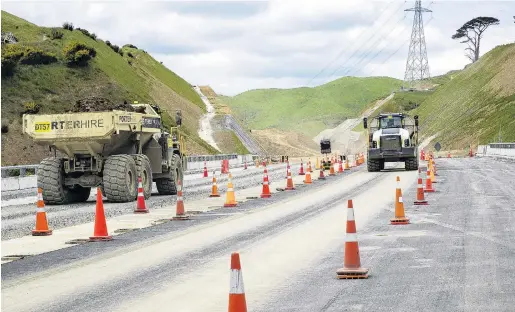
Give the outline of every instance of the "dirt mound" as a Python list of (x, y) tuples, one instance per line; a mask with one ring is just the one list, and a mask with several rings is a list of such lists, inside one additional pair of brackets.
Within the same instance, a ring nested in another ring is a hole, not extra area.
[(109, 99), (100, 97), (88, 97), (76, 101), (75, 105), (72, 111), (75, 112), (100, 112), (105, 111), (120, 110), (132, 112), (138, 112), (134, 107), (127, 103), (112, 103)]

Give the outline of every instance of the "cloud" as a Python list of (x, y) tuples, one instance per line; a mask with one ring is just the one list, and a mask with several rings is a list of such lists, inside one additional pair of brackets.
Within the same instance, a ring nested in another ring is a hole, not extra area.
[[(97, 34), (101, 38), (119, 45), (131, 43), (145, 50), (192, 84), (210, 84), (218, 92), (231, 95), (257, 88), (286, 88), (320, 84), (345, 75), (381, 75), (403, 79), (414, 12), (403, 12), (413, 6), (414, 1), (390, 0), (383, 1), (339, 0), (282, 0), (260, 1), (97, 1), (3, 1), (3, 9), (39, 25), (48, 26), (59, 26), (66, 20)], [(464, 45), (450, 38), (463, 23), (476, 16), (494, 16), (501, 19), (501, 25), (489, 28), (483, 40), (481, 55), (497, 45), (514, 42), (513, 3), (508, 1), (423, 1), (423, 5), (434, 12), (424, 14), (426, 43), (430, 69), (433, 76), (464, 67), (468, 62), (463, 50)], [(313, 79), (323, 69), (322, 73)]]

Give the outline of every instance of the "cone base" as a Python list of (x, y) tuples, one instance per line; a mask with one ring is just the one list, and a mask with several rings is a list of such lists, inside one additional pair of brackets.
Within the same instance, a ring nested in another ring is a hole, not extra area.
[(94, 237), (89, 237), (89, 241), (91, 242), (102, 241), (108, 241), (112, 240), (112, 236), (92, 236)]
[(416, 201), (415, 200), (414, 205), (430, 205), (427, 203), (429, 202), (425, 200), (423, 201)]
[(149, 213), (149, 210), (145, 208), (143, 209), (138, 209), (138, 208), (134, 210), (134, 213)]
[(227, 203), (222, 206), (224, 207), (236, 207), (237, 205), (237, 203), (231, 203), (229, 204)]
[(305, 173), (300, 173), (297, 175), (305, 175)]
[(190, 216), (186, 215), (179, 215), (181, 216), (176, 216), (172, 217), (171, 221), (172, 220), (177, 221), (185, 220), (189, 220), (190, 218)]
[(32, 230), (32, 236), (47, 236), (52, 235), (53, 230)]
[(429, 193), (435, 192), (437, 190), (433, 189), (425, 189), (424, 192)]
[(390, 220), (392, 225), (401, 225), (408, 224), (410, 223), (408, 218), (395, 218)]
[(271, 194), (261, 194), (260, 197), (263, 198), (270, 198), (271, 196)]
[(297, 189), (294, 187), (288, 187), (284, 189), (288, 191), (289, 191)]
[(319, 177), (318, 180), (326, 180), (326, 178), (324, 177)]
[(220, 194), (210, 194), (209, 197), (220, 197)]
[(365, 268), (352, 269), (346, 268), (341, 268), (336, 271), (338, 280), (339, 279), (367, 279), (368, 275), (369, 269)]
[(329, 174), (329, 176), (335, 176), (336, 174), (334, 172), (333, 174)]
[(304, 181), (304, 184), (312, 184), (312, 182), (308, 182)]

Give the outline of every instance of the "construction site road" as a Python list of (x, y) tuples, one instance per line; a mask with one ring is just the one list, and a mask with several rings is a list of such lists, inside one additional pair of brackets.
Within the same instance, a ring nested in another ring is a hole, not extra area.
[[(1, 234), (3, 240), (21, 237), (30, 232), (34, 225), (34, 215), (37, 189), (34, 189), (34, 196), (27, 198), (15, 199), (21, 204), (11, 203), (5, 206), (2, 200), (1, 216), (2, 222)], [(96, 189), (92, 189), (90, 197), (87, 202), (67, 205), (47, 205), (45, 209), (54, 229), (66, 227), (93, 221), (95, 213)], [(184, 181), (183, 194), (185, 200), (205, 197), (210, 193), (212, 185), (212, 172), (209, 172), (209, 178), (203, 178), (202, 172), (194, 175)], [(236, 190), (260, 185), (263, 181), (263, 167), (252, 166), (245, 170), (238, 168), (232, 169), (233, 183)], [(136, 202), (122, 203), (110, 203), (105, 198), (104, 205), (106, 218), (133, 212)], [(176, 201), (176, 196), (160, 196), (154, 184), (152, 196), (146, 202), (149, 207), (157, 209), (166, 205), (173, 205)], [(284, 184), (286, 172), (285, 164), (273, 164), (268, 167), (268, 174), (271, 185)], [(227, 188), (228, 174), (221, 175), (218, 169), (217, 182), (219, 191), (224, 192)], [(291, 164), (292, 171), (299, 169), (300, 164)]]
[[(116, 236), (112, 241), (82, 244), (2, 264), (2, 311), (196, 311), (227, 311), (230, 274), (230, 254), (239, 251), (248, 311), (511, 311), (515, 303), (515, 221), (514, 196), (515, 164), (473, 158), (469, 159), (437, 159), (436, 193), (427, 193), (428, 206), (414, 206), (417, 173), (404, 171), (401, 164), (378, 173), (367, 173), (365, 165), (308, 186), (297, 185), (296, 191), (278, 193), (268, 205), (266, 199), (251, 200), (235, 208), (224, 208), (197, 215), (191, 221), (169, 222)], [(362, 267), (370, 269), (369, 278), (360, 280), (336, 280), (336, 270), (343, 267), (347, 199), (353, 200)], [(393, 216), (397, 175), (400, 180), (406, 215), (412, 222), (408, 225), (389, 225)]]

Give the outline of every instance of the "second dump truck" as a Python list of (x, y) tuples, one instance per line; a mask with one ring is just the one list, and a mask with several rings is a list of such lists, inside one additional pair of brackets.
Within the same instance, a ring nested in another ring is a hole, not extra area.
[[(178, 132), (178, 128), (181, 124), (181, 112), (177, 110), (176, 121), (177, 125), (168, 132), (162, 128), (161, 113), (158, 106), (147, 104), (131, 104), (136, 112), (119, 110), (100, 112), (91, 112), (39, 115), (23, 114), (23, 132), (32, 138), (37, 144), (48, 145), (54, 153), (53, 157), (45, 158), (39, 165), (37, 173), (37, 186), (42, 189), (43, 199), (46, 204), (67, 204), (75, 202), (84, 202), (89, 198), (92, 187), (99, 187), (110, 202), (125, 202), (134, 201), (137, 197), (138, 177), (141, 177), (145, 198), (150, 198), (152, 191), (152, 183), (156, 182), (158, 193), (164, 195), (176, 195), (178, 180), (183, 180), (183, 173), (187, 168), (187, 164), (183, 139)], [(57, 156), (58, 151), (64, 156)]]
[(367, 168), (369, 172), (375, 172), (385, 169), (385, 162), (405, 162), (405, 170), (418, 170), (418, 115), (412, 118), (408, 115), (403, 113), (387, 113), (378, 115), (370, 119), (370, 127), (368, 124), (368, 118), (363, 118), (363, 124), (365, 129), (369, 128), (369, 142), (367, 160)]

